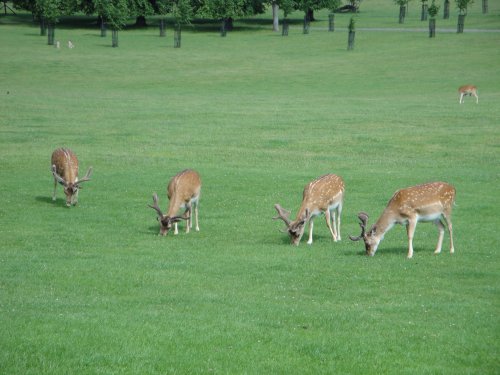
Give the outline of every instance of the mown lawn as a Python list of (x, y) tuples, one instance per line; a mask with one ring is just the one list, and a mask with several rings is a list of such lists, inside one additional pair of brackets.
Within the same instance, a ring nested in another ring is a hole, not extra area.
[[(499, 200), (500, 32), (467, 32), (467, 27), (500, 29), (500, 5), (490, 0), (490, 14), (481, 15), (479, 0), (468, 13), (464, 35), (442, 32), (430, 40), (425, 32), (357, 31), (355, 51), (347, 51), (347, 15), (337, 15), (339, 30), (328, 34), (326, 12), (320, 12), (310, 35), (301, 35), (299, 13), (288, 37), (273, 33), (260, 19), (236, 22), (236, 30), (221, 38), (215, 29), (195, 25), (183, 30), (182, 48), (174, 50), (172, 29), (161, 39), (156, 28), (122, 30), (119, 49), (84, 22), (73, 28), (63, 21), (56, 33), (64, 48), (52, 48), (25, 17), (0, 17), (0, 111), (0, 374), (328, 373), (377, 374), (387, 373), (492, 374), (499, 373), (499, 263), (496, 254)], [(396, 189), (434, 180), (448, 181), (458, 189), (453, 225), (456, 254), (450, 255), (446, 233), (442, 255), (433, 255), (438, 230), (430, 224), (417, 225), (414, 259), (406, 260), (407, 244), (405, 228), (397, 226), (387, 234), (374, 258), (365, 257), (362, 244), (349, 241), (348, 234), (359, 234), (356, 213), (365, 210), (373, 223)], [(314, 244), (291, 247), (279, 221), (273, 221), (275, 202), (297, 213), (305, 183), (324, 173), (338, 173), (347, 183), (340, 242), (332, 242), (323, 218), (316, 219)], [(170, 176), (187, 167), (200, 171), (203, 183), (200, 211), (200, 232), (159, 238), (155, 212), (146, 206), (156, 190), (162, 207), (166, 207), (166, 185)], [(56, 203), (51, 200), (50, 152), (63, 145), (78, 153), (82, 175), (91, 164), (94, 176), (81, 190), (78, 207), (66, 208), (60, 187)], [(386, 27), (391, 18), (397, 28), (397, 7), (377, 1), (363, 3), (357, 27)], [(471, 82), (479, 87), (479, 105), (471, 97), (459, 106), (457, 87)], [(406, 28), (424, 27), (415, 2)], [(438, 27), (456, 27), (455, 12), (450, 21), (438, 20)], [(75, 49), (65, 47), (68, 39), (74, 41)]]

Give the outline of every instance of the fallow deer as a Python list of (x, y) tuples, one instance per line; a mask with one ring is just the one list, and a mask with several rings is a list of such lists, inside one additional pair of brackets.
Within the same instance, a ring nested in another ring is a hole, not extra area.
[(351, 240), (356, 241), (364, 239), (366, 255), (373, 256), (385, 234), (388, 231), (396, 224), (406, 225), (409, 246), (407, 257), (412, 259), (413, 253), (413, 239), (417, 222), (432, 222), (438, 227), (439, 233), (438, 243), (435, 250), (435, 254), (440, 254), (444, 235), (445, 227), (441, 219), (443, 217), (447, 225), (450, 238), (450, 253), (454, 253), (453, 237), (451, 216), (456, 192), (453, 186), (443, 182), (433, 182), (403, 189), (396, 191), (388, 203), (382, 214), (370, 230), (366, 231), (368, 216), (365, 212), (361, 212), (357, 215), (360, 221), (361, 235), (356, 237), (349, 236)]
[[(316, 179), (305, 186), (303, 193), (303, 198), (301, 206), (294, 222), (289, 219), (290, 212), (282, 208), (279, 204), (275, 204), (275, 208), (279, 215), (273, 219), (282, 219), (286, 225), (292, 244), (298, 246), (304, 233), (306, 223), (309, 221), (309, 238), (307, 244), (313, 244), (313, 219), (320, 214), (324, 213), (326, 218), (326, 222), (334, 241), (341, 241), (340, 226), (345, 186), (342, 178), (334, 174), (327, 174)], [(334, 218), (337, 214), (337, 220)]]
[(89, 180), (92, 173), (92, 167), (89, 168), (86, 174), (82, 179), (78, 180), (78, 160), (75, 154), (69, 148), (58, 148), (52, 153), (51, 162), (51, 169), (54, 180), (54, 190), (52, 199), (56, 201), (56, 189), (59, 182), (64, 188), (64, 192), (66, 196), (66, 206), (76, 205), (78, 200), (78, 193), (80, 188), (80, 184)]
[(465, 85), (460, 87), (459, 87), (458, 91), (460, 95), (459, 102), (461, 105), (464, 101), (463, 98), (468, 95), (470, 96), (474, 96), (476, 99), (476, 103), (478, 103), (478, 100), (477, 87), (473, 85)]
[[(166, 236), (174, 224), (174, 235), (178, 234), (177, 223), (182, 220), (187, 220), (186, 227), (186, 233), (189, 233), (192, 223), (192, 209), (194, 206), (194, 214), (196, 222), (196, 231), (199, 231), (198, 216), (198, 206), (201, 189), (201, 180), (199, 175), (195, 170), (188, 169), (179, 173), (172, 178), (168, 184), (167, 193), (169, 200), (169, 206), (166, 214), (163, 213), (159, 206), (159, 199), (156, 193), (153, 194), (153, 205), (147, 205), (156, 211), (158, 215), (158, 220), (160, 224), (160, 235)], [(186, 208), (183, 216), (177, 216), (178, 211), (182, 208)]]

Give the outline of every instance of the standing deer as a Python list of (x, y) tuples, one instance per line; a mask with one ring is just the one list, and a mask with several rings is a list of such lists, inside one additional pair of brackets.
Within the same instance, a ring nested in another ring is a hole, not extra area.
[[(169, 200), (169, 206), (166, 214), (163, 213), (158, 204), (159, 201), (157, 193), (153, 193), (153, 205), (147, 205), (156, 211), (158, 215), (158, 220), (160, 224), (160, 235), (164, 236), (167, 235), (173, 224), (174, 226), (174, 235), (178, 234), (177, 223), (182, 220), (187, 220), (186, 229), (186, 233), (189, 233), (192, 223), (192, 217), (191, 213), (193, 205), (196, 223), (195, 231), (199, 231), (198, 216), (198, 206), (201, 188), (201, 180), (199, 174), (195, 171), (190, 169), (186, 169), (173, 177), (168, 184), (167, 193)], [(183, 216), (177, 216), (177, 212), (182, 208), (186, 208)]]
[(69, 148), (58, 148), (52, 153), (51, 162), (51, 169), (54, 180), (54, 190), (52, 199), (56, 201), (56, 193), (57, 183), (61, 184), (64, 188), (64, 192), (66, 196), (66, 206), (76, 205), (78, 200), (78, 193), (80, 188), (80, 184), (89, 180), (92, 173), (92, 167), (89, 168), (86, 174), (82, 179), (78, 180), (78, 160), (75, 154)]
[[(313, 244), (313, 219), (320, 214), (324, 213), (326, 218), (326, 222), (334, 241), (341, 241), (340, 227), (341, 216), (345, 186), (342, 178), (334, 174), (327, 174), (316, 179), (305, 186), (303, 193), (303, 198), (301, 206), (294, 222), (289, 219), (290, 212), (282, 208), (279, 204), (275, 204), (275, 208), (279, 215), (273, 219), (282, 219), (286, 225), (291, 239), (291, 243), (298, 246), (303, 235), (306, 222), (309, 221), (309, 238), (307, 244)], [(337, 220), (334, 219), (337, 213)]]
[(460, 87), (459, 87), (458, 91), (460, 95), (459, 102), (461, 105), (464, 101), (463, 98), (468, 95), (470, 96), (474, 96), (476, 99), (476, 103), (478, 103), (478, 100), (477, 87), (473, 85), (465, 85)]
[(398, 190), (391, 198), (381, 216), (368, 232), (366, 230), (368, 215), (362, 211), (357, 215), (360, 221), (361, 235), (357, 237), (349, 236), (351, 240), (356, 241), (363, 239), (365, 243), (366, 254), (370, 256), (374, 256), (380, 242), (386, 233), (396, 224), (406, 225), (409, 245), (407, 257), (412, 259), (413, 253), (413, 239), (417, 222), (432, 222), (438, 227), (439, 233), (438, 243), (435, 250), (435, 254), (440, 254), (444, 235), (445, 227), (441, 219), (443, 217), (447, 225), (450, 237), (450, 253), (454, 253), (451, 216), (453, 206), (456, 192), (453, 186), (443, 182), (434, 182)]

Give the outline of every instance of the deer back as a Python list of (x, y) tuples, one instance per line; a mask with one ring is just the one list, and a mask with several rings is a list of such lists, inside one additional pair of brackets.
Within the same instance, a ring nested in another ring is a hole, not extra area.
[(78, 175), (78, 160), (75, 154), (70, 149), (66, 148), (57, 148), (52, 154), (51, 161), (51, 165), (55, 165), (57, 174), (63, 178), (67, 184), (73, 184), (77, 181)]
[(476, 93), (477, 91), (477, 87), (474, 85), (462, 85), (464, 86), (459, 87), (458, 91), (460, 92), (458, 93), (463, 93), (467, 94)]
[(181, 207), (199, 196), (201, 189), (201, 179), (198, 173), (191, 169), (187, 169), (181, 172), (180, 172), (173, 177), (168, 184), (167, 193), (170, 202), (168, 212), (168, 216), (174, 216)]
[(400, 217), (410, 217), (416, 214), (423, 216), (436, 214), (448, 211), (450, 211), (455, 200), (455, 188), (450, 184), (442, 182), (433, 182), (402, 189), (397, 191), (390, 200), (386, 209), (398, 214)]
[(312, 181), (304, 187), (302, 205), (297, 215), (297, 218), (302, 217), (308, 208), (312, 215), (316, 212), (325, 212), (329, 207), (334, 206), (342, 202), (345, 189), (345, 185), (342, 177), (334, 174), (326, 174)]

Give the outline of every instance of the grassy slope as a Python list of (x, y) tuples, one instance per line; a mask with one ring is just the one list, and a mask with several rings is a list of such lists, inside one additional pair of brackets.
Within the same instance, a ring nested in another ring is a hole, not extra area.
[[(49, 48), (35, 27), (17, 24), (1, 26), (0, 41), (4, 51), (0, 66), (2, 120), (0, 124), (0, 314), (0, 373), (328, 373), (498, 373), (498, 263), (495, 253), (498, 199), (498, 120), (500, 112), (499, 34), (440, 34), (432, 41), (423, 33), (389, 33), (357, 32), (355, 51), (346, 52), (347, 35), (317, 30), (304, 37), (296, 27), (287, 39), (263, 29), (240, 30), (223, 39), (214, 33), (184, 31), (182, 48), (174, 51), (171, 30), (167, 39), (158, 38), (156, 29), (121, 32), (118, 50), (89, 28), (57, 30), (56, 39), (75, 41), (75, 50)], [(400, 226), (388, 233), (374, 259), (362, 256), (362, 245), (348, 241), (347, 233), (357, 233), (356, 213), (363, 208), (375, 219), (395, 189), (430, 180), (446, 180), (456, 185), (458, 193), (454, 224), (456, 255), (448, 255), (447, 235), (442, 255), (431, 255), (437, 236), (435, 227), (425, 224), (417, 226), (414, 260), (407, 262), (405, 232)], [(328, 171), (343, 175), (347, 185), (341, 243), (332, 243), (322, 218), (317, 218), (314, 246), (291, 248), (272, 220), (274, 202), (296, 211), (305, 182)], [(159, 192), (164, 206), (167, 178), (186, 166), (200, 170), (204, 183), (200, 212), (201, 232), (158, 239), (154, 212), (146, 207), (154, 190)], [(61, 145), (72, 147), (79, 156), (82, 169), (94, 165), (94, 179), (80, 192), (80, 207), (65, 210), (61, 190), (54, 205), (50, 199), (52, 184), (48, 166), (51, 151)], [(367, 4), (357, 27), (385, 26), (397, 8)], [(483, 21), (498, 27), (498, 6), (490, 3), (490, 16), (481, 16), (476, 3), (465, 24), (480, 28)], [(459, 107), (456, 87), (469, 82), (479, 85), (480, 105), (469, 99)], [(347, 24), (348, 16), (337, 16), (337, 22)]]

